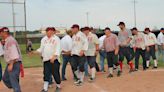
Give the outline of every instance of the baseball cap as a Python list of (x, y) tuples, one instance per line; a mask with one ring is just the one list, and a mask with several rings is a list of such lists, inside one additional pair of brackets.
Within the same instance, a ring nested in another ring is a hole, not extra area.
[(85, 27), (84, 26), (83, 31), (89, 30), (90, 32), (90, 28), (89, 27)]
[(55, 27), (47, 27), (46, 30), (46, 32), (52, 30), (52, 31), (56, 31)]
[(104, 31), (108, 30), (110, 31), (112, 30), (108, 27), (107, 26), (104, 30)]
[(118, 22), (120, 23), (116, 26), (125, 25), (125, 23), (123, 22)]
[(162, 30), (164, 30), (164, 28), (159, 29)]
[(74, 24), (74, 26), (73, 24), (71, 28), (78, 28), (79, 29), (80, 28), (78, 24)]
[(135, 27), (131, 29), (131, 31), (136, 30), (138, 29)]
[(9, 29), (6, 27), (4, 27), (0, 29), (1, 33), (2, 31), (5, 32), (9, 32)]
[(150, 29), (149, 28), (145, 28), (144, 32), (145, 31), (149, 31), (150, 33)]

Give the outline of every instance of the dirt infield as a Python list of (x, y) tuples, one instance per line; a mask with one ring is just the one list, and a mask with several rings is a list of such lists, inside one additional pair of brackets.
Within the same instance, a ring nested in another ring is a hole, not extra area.
[[(144, 71), (140, 70), (140, 71), (129, 74), (128, 71), (127, 67), (124, 67), (124, 71), (122, 76), (120, 77), (113, 76), (115, 77), (113, 78), (106, 78), (107, 74), (107, 72), (103, 73), (98, 72), (97, 75), (96, 81), (93, 83), (89, 83), (87, 80), (87, 78), (85, 78), (85, 82), (84, 82), (83, 86), (78, 87), (73, 84), (73, 79), (70, 68), (69, 66), (67, 69), (66, 75), (67, 73), (67, 81), (63, 82), (62, 83), (62, 91), (60, 92), (164, 92), (164, 69), (160, 69), (154, 70), (150, 69), (146, 71)], [(43, 83), (42, 76), (43, 78), (42, 72), (42, 68), (27, 68), (29, 69), (25, 69), (25, 77), (21, 79), (21, 82), (22, 92), (40, 92), (41, 88), (42, 90)], [(3, 84), (1, 81), (0, 86), (0, 92), (12, 92), (12, 90), (8, 90)], [(55, 84), (54, 87), (49, 89), (49, 92), (54, 92), (55, 88)]]

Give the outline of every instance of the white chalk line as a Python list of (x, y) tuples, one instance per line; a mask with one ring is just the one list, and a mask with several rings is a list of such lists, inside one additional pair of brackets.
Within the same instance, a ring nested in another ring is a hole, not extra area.
[(92, 84), (92, 86), (96, 89), (101, 90), (98, 92), (109, 92), (107, 91), (106, 91), (97, 85), (96, 84)]

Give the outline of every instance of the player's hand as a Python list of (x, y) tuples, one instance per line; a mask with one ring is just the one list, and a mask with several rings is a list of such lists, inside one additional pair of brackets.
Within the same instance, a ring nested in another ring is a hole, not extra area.
[(148, 47), (146, 47), (146, 51), (149, 52), (150, 50), (150, 48)]
[(99, 53), (99, 51), (96, 51), (95, 53), (96, 57)]
[(57, 58), (56, 54), (55, 56), (54, 54), (50, 60), (51, 63), (55, 63), (54, 62)]
[(82, 56), (84, 56), (84, 51), (82, 51), (84, 50), (80, 51), (79, 55)]
[(8, 72), (12, 72), (13, 68), (13, 64), (11, 63), (12, 64), (8, 64)]
[(115, 53), (113, 54), (118, 55), (118, 50), (115, 50)]

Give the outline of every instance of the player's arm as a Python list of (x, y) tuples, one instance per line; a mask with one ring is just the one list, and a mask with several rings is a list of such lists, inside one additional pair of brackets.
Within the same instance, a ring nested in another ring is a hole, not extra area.
[(118, 55), (120, 42), (119, 41), (117, 36), (116, 35), (115, 42), (116, 46), (115, 51), (115, 55)]
[(88, 49), (88, 40), (86, 36), (84, 34), (82, 39), (81, 37), (82, 42), (82, 46), (83, 44), (82, 49), (79, 54), (81, 55), (79, 56), (83, 56), (85, 51), (89, 50)]
[(58, 59), (59, 55), (60, 57), (61, 50), (61, 46), (60, 39), (58, 38), (54, 39), (56, 40), (56, 45), (55, 43), (56, 47), (54, 51), (54, 53), (51, 58), (50, 62), (53, 63), (54, 63), (55, 60)]

